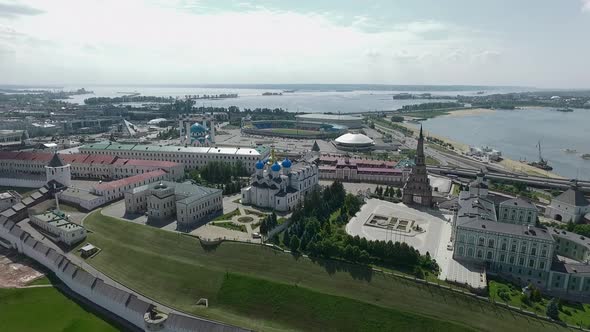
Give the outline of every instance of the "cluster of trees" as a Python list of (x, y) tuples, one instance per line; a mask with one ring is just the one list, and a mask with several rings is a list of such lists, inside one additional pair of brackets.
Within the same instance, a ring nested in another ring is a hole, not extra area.
[(241, 161), (237, 161), (234, 163), (230, 163), (218, 161), (212, 161), (198, 170), (194, 170), (189, 173), (190, 178), (197, 183), (215, 187), (223, 190), (223, 195), (228, 195), (238, 193), (243, 187), (247, 185), (248, 181), (241, 178), (249, 176), (249, 173)]
[(262, 221), (260, 225), (260, 233), (265, 236), (273, 229), (278, 225), (277, 215), (273, 212), (271, 214), (265, 217)]
[(162, 140), (166, 140), (176, 138), (178, 138), (180, 134), (178, 129), (176, 128), (171, 128), (165, 131), (162, 131), (157, 134), (157, 138)]
[(116, 97), (93, 97), (85, 99), (84, 102), (87, 105), (94, 105), (113, 104), (133, 102), (148, 103), (146, 102), (161, 103), (173, 103), (176, 99), (172, 97), (145, 96), (135, 94)]
[(404, 117), (402, 116), (395, 115), (391, 117), (391, 122), (393, 122), (400, 123), (404, 121)]
[(451, 144), (437, 138), (433, 137), (428, 137), (425, 139), (429, 142), (440, 145), (447, 148), (451, 150), (454, 150), (454, 146)]
[(585, 237), (590, 237), (590, 224), (576, 224), (571, 220), (570, 219), (566, 225), (560, 224), (562, 225), (558, 225), (558, 228), (565, 229), (568, 231), (581, 235)]
[(364, 238), (348, 235), (343, 228), (350, 218), (358, 212), (362, 204), (362, 200), (353, 194), (346, 194), (341, 183), (337, 181), (323, 190), (315, 190), (306, 196), (303, 205), (294, 210), (290, 227), (283, 234), (282, 243), (294, 252), (303, 252), (312, 256), (330, 258), (338, 258), (353, 262), (365, 264), (373, 263), (393, 266), (418, 267), (433, 271), (439, 271), (436, 261), (431, 259), (429, 255), (421, 256), (418, 251), (405, 243), (387, 241), (370, 241)]
[(374, 191), (375, 194), (380, 198), (387, 197), (391, 197), (391, 198), (395, 197), (400, 198), (402, 197), (402, 192), (400, 188), (396, 188), (388, 186), (383, 189), (383, 187), (379, 186), (377, 186)]
[(404, 112), (408, 111), (423, 110), (445, 109), (452, 108), (460, 108), (464, 107), (464, 103), (452, 102), (431, 102), (429, 103), (415, 104), (403, 106), (400, 110)]

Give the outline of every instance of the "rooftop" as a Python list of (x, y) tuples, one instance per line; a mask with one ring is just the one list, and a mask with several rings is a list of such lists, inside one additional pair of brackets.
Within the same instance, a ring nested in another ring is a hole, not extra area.
[(521, 198), (514, 198), (503, 201), (500, 205), (501, 206), (512, 206), (529, 209), (535, 209), (536, 211), (536, 206), (530, 202)]
[(340, 144), (357, 145), (370, 145), (375, 144), (373, 140), (367, 136), (359, 133), (347, 133), (335, 139), (335, 142)]
[(119, 180), (108, 182), (104, 182), (99, 184), (94, 187), (96, 191), (97, 190), (101, 191), (114, 189), (123, 187), (127, 185), (136, 183), (141, 182), (145, 180), (154, 178), (160, 176), (166, 175), (166, 172), (162, 170), (155, 170), (153, 171), (144, 173), (125, 178)]
[(556, 201), (574, 206), (585, 206), (590, 205), (590, 203), (585, 197), (583, 193), (579, 190), (578, 190), (577, 186), (573, 186), (552, 200)]
[(238, 155), (243, 156), (261, 156), (265, 154), (269, 151), (269, 147), (261, 146), (255, 148), (233, 147), (203, 147), (181, 146), (148, 145), (132, 144), (122, 144), (111, 142), (100, 142), (80, 147), (81, 150), (97, 150), (138, 151), (165, 152), (180, 152), (187, 153), (210, 154)]
[(554, 237), (558, 237), (563, 238), (583, 246), (590, 248), (590, 238), (588, 238), (579, 234), (559, 229), (550, 227), (551, 228), (548, 228), (550, 232)]

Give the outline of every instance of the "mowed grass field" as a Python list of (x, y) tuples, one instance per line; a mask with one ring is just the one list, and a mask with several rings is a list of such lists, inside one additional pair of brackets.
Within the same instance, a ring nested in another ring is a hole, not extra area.
[[(352, 331), (366, 331), (389, 330), (397, 326), (402, 330), (425, 331), (480, 330), (489, 331), (560, 330), (557, 325), (515, 314), (504, 309), (458, 294), (394, 277), (372, 272), (370, 268), (331, 261), (314, 261), (279, 252), (263, 246), (229, 242), (225, 242), (215, 247), (203, 247), (198, 240), (192, 237), (135, 224), (104, 216), (98, 210), (87, 217), (84, 224), (91, 230), (87, 240), (102, 249), (101, 253), (87, 262), (124, 284), (166, 304), (198, 315), (257, 330), (268, 331), (302, 330), (327, 331), (335, 330)], [(209, 309), (194, 305), (199, 298), (209, 299)]]
[(0, 331), (29, 332), (53, 332), (70, 331), (101, 332), (120, 331), (118, 329), (77, 304), (51, 286), (44, 288), (10, 289), (0, 289)]

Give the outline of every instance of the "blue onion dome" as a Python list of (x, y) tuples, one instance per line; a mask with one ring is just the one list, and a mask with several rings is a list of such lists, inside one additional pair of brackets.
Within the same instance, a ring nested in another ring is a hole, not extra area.
[(191, 133), (199, 133), (206, 132), (207, 130), (204, 126), (198, 123), (196, 123), (192, 125), (190, 129)]
[(286, 159), (282, 162), (282, 166), (285, 168), (290, 168), (292, 166), (292, 162), (287, 158), (284, 158)]
[(259, 170), (264, 168), (264, 163), (260, 160), (259, 159), (255, 166), (257, 170), (258, 168)]
[(277, 172), (275, 171), (280, 171), (281, 168), (279, 164), (277, 164), (279, 163), (275, 161), (275, 163), (271, 166), (271, 170)]

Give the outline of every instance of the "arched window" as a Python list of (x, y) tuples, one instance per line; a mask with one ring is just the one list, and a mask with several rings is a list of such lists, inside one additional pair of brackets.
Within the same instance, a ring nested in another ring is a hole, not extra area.
[(492, 253), (493, 252), (489, 251), (487, 253), (486, 259), (488, 260), (492, 260)]
[(458, 249), (458, 254), (459, 256), (463, 256), (464, 254), (464, 248), (463, 246), (459, 246)]
[(469, 257), (473, 257), (474, 253), (474, 249), (472, 248), (468, 248), (468, 249), (467, 253)]
[(484, 246), (485, 244), (485, 239), (482, 237), (481, 236), (478, 240), (478, 246)]
[(503, 251), (507, 250), (507, 243), (505, 242), (503, 242), (501, 248), (501, 250), (505, 250)]
[(465, 242), (465, 236), (464, 234), (460, 234), (459, 238), (459, 242)]
[(482, 250), (477, 250), (477, 258), (483, 258), (483, 254)]
[(494, 248), (495, 243), (493, 242), (495, 242), (494, 239), (489, 239), (488, 242), (488, 247), (490, 248)]
[(472, 235), (470, 235), (468, 241), (469, 244), (474, 244), (474, 236)]

